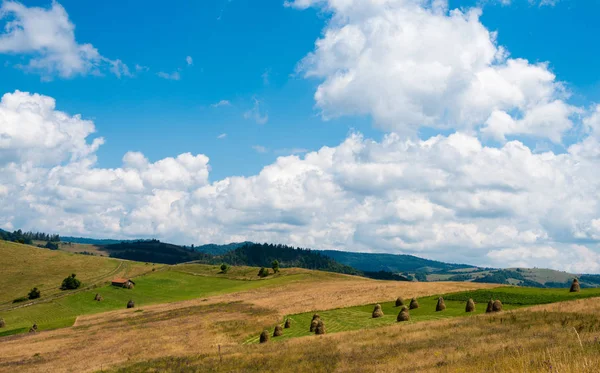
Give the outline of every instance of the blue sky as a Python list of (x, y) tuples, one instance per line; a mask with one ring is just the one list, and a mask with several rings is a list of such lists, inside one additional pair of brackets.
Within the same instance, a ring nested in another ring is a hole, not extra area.
[[(314, 8), (301, 11), (284, 6), (281, 0), (262, 1), (259, 6), (250, 0), (182, 2), (172, 6), (150, 1), (107, 1), (98, 6), (67, 0), (61, 2), (75, 26), (78, 43), (92, 43), (103, 55), (121, 59), (132, 68), (137, 64), (149, 67), (149, 71), (132, 78), (102, 77), (77, 77), (43, 82), (37, 74), (26, 74), (6, 64), (0, 71), (3, 91), (21, 90), (42, 93), (57, 99), (59, 109), (93, 119), (99, 135), (107, 140), (98, 153), (100, 166), (119, 167), (123, 154), (131, 150), (141, 151), (152, 161), (183, 152), (203, 153), (211, 157), (211, 180), (233, 175), (251, 175), (290, 149), (317, 149), (324, 145), (334, 146), (344, 139), (350, 131), (357, 130), (378, 140), (383, 133), (372, 129), (369, 117), (349, 117), (325, 122), (318, 115), (313, 98), (318, 82), (295, 73), (296, 65), (313, 47), (329, 17), (328, 13)], [(550, 67), (573, 91), (574, 99), (586, 103), (599, 99), (600, 89), (596, 63), (599, 49), (592, 47), (599, 30), (593, 16), (600, 11), (600, 5), (566, 0), (553, 7), (539, 7), (522, 0), (509, 6), (489, 4), (484, 7), (482, 21), (488, 28), (499, 32), (498, 41), (509, 49), (512, 55), (535, 61), (550, 61)], [(260, 107), (268, 116), (268, 122), (262, 125), (244, 118), (243, 114), (252, 108), (254, 98), (261, 101)], [(171, 73), (179, 70), (182, 79), (176, 81), (162, 79), (155, 75), (160, 71)], [(49, 1), (24, 1), (25, 6), (49, 7)], [(474, 1), (450, 1), (450, 7), (472, 6)], [(233, 106), (216, 108), (210, 106), (222, 100), (229, 100)], [(252, 147), (258, 145), (268, 148), (268, 153), (257, 153)], [(3, 56), (4, 61), (14, 62), (19, 57)], [(193, 57), (193, 66), (186, 66), (186, 56)], [(226, 139), (216, 140), (221, 133), (227, 133)], [(424, 137), (432, 133), (424, 130)]]
[(600, 78), (597, 67), (600, 3), (569, 0), (466, 0), (295, 0), (285, 5), (283, 0), (253, 1), (248, 0), (175, 2), (105, 0), (101, 5), (73, 0), (0, 2), (0, 227), (104, 238), (156, 238), (180, 244), (227, 243), (247, 240), (326, 249), (414, 254), (435, 259), (491, 266), (542, 266), (573, 271), (600, 273), (600, 174)]

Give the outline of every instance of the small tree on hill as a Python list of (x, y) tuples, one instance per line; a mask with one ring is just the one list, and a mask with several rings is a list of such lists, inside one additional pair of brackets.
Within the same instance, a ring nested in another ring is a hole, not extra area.
[(227, 273), (229, 269), (229, 266), (227, 264), (223, 263), (220, 267), (222, 273)]
[(81, 281), (77, 279), (76, 278), (76, 274), (71, 274), (70, 276), (64, 279), (60, 288), (62, 290), (71, 290), (79, 288), (81, 285)]
[(266, 268), (263, 267), (259, 270), (258, 275), (260, 277), (267, 277), (269, 274), (269, 270)]
[(278, 260), (274, 260), (271, 264), (272, 268), (274, 272), (274, 273), (278, 273), (280, 269), (280, 266)]
[(30, 300), (40, 298), (41, 296), (41, 291), (36, 287), (35, 287), (28, 293), (28, 297)]

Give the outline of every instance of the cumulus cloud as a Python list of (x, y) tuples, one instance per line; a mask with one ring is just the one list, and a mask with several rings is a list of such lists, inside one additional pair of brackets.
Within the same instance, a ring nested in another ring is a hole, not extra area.
[(188, 66), (194, 65), (193, 64), (193, 58), (191, 56), (187, 56), (186, 58), (186, 62)]
[(102, 56), (91, 43), (79, 44), (76, 40), (74, 31), (75, 27), (64, 8), (57, 2), (53, 1), (49, 8), (33, 7), (28, 7), (16, 1), (4, 1), (0, 6), (0, 23), (4, 20), (4, 30), (0, 32), (0, 53), (27, 56), (28, 62), (24, 65), (18, 65), (25, 70), (40, 73), (47, 79), (51, 79), (55, 74), (66, 79), (77, 75), (100, 74), (103, 70), (107, 70), (119, 77), (132, 75), (127, 66), (120, 60), (112, 60)]
[(231, 106), (232, 105), (230, 101), (228, 100), (220, 100), (219, 102), (209, 105), (214, 108), (223, 107)]
[(80, 116), (57, 111), (53, 98), (40, 95), (17, 92), (3, 96), (0, 108), (0, 227), (14, 227), (97, 237), (155, 237), (180, 243), (224, 242), (246, 240), (277, 242), (317, 248), (416, 254), (432, 258), (485, 265), (511, 266), (516, 265), (543, 266), (580, 272), (600, 271), (600, 205), (597, 194), (600, 189), (600, 175), (596, 173), (600, 147), (592, 135), (561, 154), (549, 152), (536, 154), (519, 141), (508, 141), (498, 148), (484, 146), (476, 136), (460, 133), (420, 141), (389, 133), (379, 143), (354, 133), (339, 145), (297, 155), (282, 156), (252, 177), (231, 177), (209, 182), (209, 159), (204, 155), (185, 154), (152, 162), (139, 152), (126, 153), (119, 168), (101, 168), (96, 165), (96, 152), (103, 140), (93, 138), (94, 124)]
[(526, 60), (510, 57), (508, 51), (497, 43), (496, 33), (487, 29), (480, 21), (481, 9), (449, 10), (446, 0), (298, 0), (287, 4), (301, 9), (313, 6), (325, 9), (333, 15), (321, 38), (316, 41), (315, 48), (297, 67), (307, 78), (315, 78), (322, 81), (314, 96), (323, 118), (330, 118), (348, 115), (371, 115), (379, 129), (414, 135), (420, 127), (449, 128), (464, 131), (476, 131), (484, 127), (489, 135), (504, 142), (506, 135), (525, 135), (548, 138), (559, 143), (563, 133), (573, 126), (571, 118), (578, 110), (565, 103), (568, 93), (545, 63), (531, 63)]

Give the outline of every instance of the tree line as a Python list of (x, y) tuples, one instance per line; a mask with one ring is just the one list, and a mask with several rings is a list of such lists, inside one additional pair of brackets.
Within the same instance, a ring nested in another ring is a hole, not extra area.
[(59, 234), (50, 234), (42, 232), (23, 232), (21, 229), (11, 232), (0, 230), (0, 239), (2, 240), (31, 245), (35, 241), (45, 241), (51, 243), (56, 243), (61, 241)]

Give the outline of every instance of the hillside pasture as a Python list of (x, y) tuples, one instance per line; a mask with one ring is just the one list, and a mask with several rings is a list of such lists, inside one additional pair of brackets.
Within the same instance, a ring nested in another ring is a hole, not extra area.
[(40, 301), (61, 293), (60, 286), (63, 279), (73, 273), (77, 274), (77, 278), (81, 280), (85, 286), (101, 283), (109, 280), (114, 277), (135, 276), (152, 270), (153, 266), (149, 264), (99, 257), (69, 253), (61, 251), (56, 251), (4, 241), (0, 241), (1, 274), (0, 279), (0, 311), (12, 306), (12, 301), (16, 298), (26, 296), (31, 288), (36, 287), (41, 290), (42, 294)]

